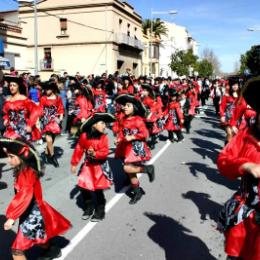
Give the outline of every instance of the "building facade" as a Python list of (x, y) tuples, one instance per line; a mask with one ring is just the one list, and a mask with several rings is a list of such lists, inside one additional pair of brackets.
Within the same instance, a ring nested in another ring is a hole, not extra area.
[(177, 25), (172, 23), (164, 22), (168, 30), (168, 35), (166, 36), (163, 35), (161, 38), (160, 49), (159, 67), (159, 71), (160, 75), (166, 77), (170, 76), (173, 77), (177, 76), (175, 72), (171, 71), (169, 65), (171, 61), (171, 55), (177, 51), (184, 50), (182, 51), (187, 51), (188, 49), (192, 49), (194, 54), (198, 56), (198, 44), (192, 37), (185, 27)]
[[(142, 63), (141, 54), (143, 50), (142, 37), (142, 19), (135, 11), (133, 7), (125, 2), (117, 0), (75, 0), (71, 1), (63, 0), (43, 0), (37, 4), (38, 44), (38, 66), (40, 72), (61, 72), (66, 71), (71, 74), (79, 73), (84, 75), (89, 74), (102, 74), (103, 72), (112, 73), (116, 71), (123, 73), (129, 68), (133, 74), (140, 75), (142, 70)], [(33, 6), (20, 6), (19, 11), (19, 19), (23, 30), (24, 36), (27, 40), (27, 69), (34, 69), (34, 49), (35, 45), (34, 14)]]

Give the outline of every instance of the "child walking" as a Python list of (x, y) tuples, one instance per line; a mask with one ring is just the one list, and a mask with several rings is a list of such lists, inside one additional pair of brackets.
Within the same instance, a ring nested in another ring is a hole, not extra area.
[(124, 169), (125, 173), (129, 176), (131, 184), (132, 190), (132, 197), (129, 203), (134, 204), (138, 202), (145, 193), (143, 189), (140, 186), (139, 181), (137, 177), (137, 173), (147, 173), (149, 178), (150, 182), (154, 181), (155, 176), (154, 171), (154, 165), (144, 165), (144, 162), (148, 161), (151, 157), (151, 153), (148, 147), (146, 142), (149, 135), (148, 131), (145, 125), (143, 117), (144, 117), (146, 113), (146, 109), (139, 100), (128, 94), (122, 94), (115, 99), (116, 103), (123, 105), (123, 110), (124, 116), (121, 120), (117, 135), (115, 142), (117, 146), (116, 149), (115, 156), (124, 160)]
[[(106, 202), (103, 190), (109, 188), (112, 183), (112, 174), (107, 159), (109, 151), (109, 141), (107, 136), (104, 132), (106, 127), (106, 123), (109, 123), (115, 121), (115, 117), (108, 113), (95, 113), (86, 120), (81, 127), (81, 134), (72, 156), (71, 163), (71, 173), (76, 174), (77, 166), (81, 160), (84, 153), (85, 153), (85, 158), (80, 170), (78, 181), (78, 186), (80, 187), (82, 196), (85, 203), (85, 209), (81, 219), (87, 220), (89, 219), (93, 222), (97, 222), (103, 220), (105, 217), (105, 206)], [(93, 202), (96, 198), (96, 203)]]
[(17, 236), (12, 246), (12, 254), (14, 260), (26, 260), (24, 252), (35, 245), (39, 245), (44, 249), (44, 253), (38, 260), (50, 260), (61, 256), (61, 250), (57, 247), (49, 243), (50, 239), (63, 233), (68, 230), (71, 226), (70, 222), (43, 200), (40, 179), (42, 172), (40, 159), (34, 147), (30, 144), (19, 139), (15, 140), (14, 139), (0, 138), (0, 145), (7, 154), (10, 165), (14, 167), (14, 177), (15, 179), (14, 186), (16, 194), (10, 203), (6, 211), (6, 216), (7, 220), (4, 225), (4, 230), (10, 230), (15, 222), (19, 219), (19, 224)]

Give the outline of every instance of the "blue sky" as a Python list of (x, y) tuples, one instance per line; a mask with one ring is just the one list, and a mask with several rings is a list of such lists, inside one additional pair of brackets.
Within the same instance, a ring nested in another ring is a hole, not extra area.
[[(178, 14), (173, 16), (167, 15), (154, 15), (154, 16), (186, 27), (191, 34), (200, 44), (199, 48), (201, 52), (205, 48), (209, 48), (213, 50), (218, 57), (221, 63), (221, 69), (226, 72), (230, 72), (234, 70), (234, 66), (235, 62), (239, 61), (240, 54), (244, 53), (253, 45), (260, 44), (260, 31), (252, 32), (247, 31), (247, 27), (256, 27), (260, 28), (260, 0), (180, 0), (176, 1), (172, 0), (128, 0), (127, 2), (133, 6), (137, 12), (144, 18), (150, 18), (151, 14), (151, 9), (155, 11), (177, 10)], [(0, 10), (8, 10), (16, 8), (16, 3), (12, 0), (0, 0)]]

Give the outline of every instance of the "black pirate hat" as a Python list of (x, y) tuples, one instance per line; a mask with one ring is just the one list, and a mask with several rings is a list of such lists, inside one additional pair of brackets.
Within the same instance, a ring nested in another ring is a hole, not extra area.
[(82, 133), (90, 130), (92, 126), (93, 125), (98, 122), (101, 121), (103, 121), (107, 123), (114, 122), (116, 119), (112, 114), (108, 113), (96, 113), (91, 116), (82, 124), (80, 129)]
[(42, 87), (45, 91), (50, 90), (52, 90), (55, 94), (56, 92), (56, 94), (60, 92), (58, 87), (56, 83), (52, 81), (47, 81), (49, 82), (44, 82), (42, 85)]
[(12, 82), (16, 83), (17, 85), (18, 83), (19, 89), (20, 94), (24, 94), (25, 96), (26, 92), (26, 88), (23, 82), (23, 78), (22, 77), (18, 77), (9, 75), (5, 75), (4, 77), (4, 81), (6, 81), (10, 84)]
[(136, 114), (142, 117), (145, 117), (147, 112), (146, 108), (145, 107), (140, 100), (136, 99), (134, 96), (127, 94), (123, 94), (116, 97), (115, 101), (119, 104), (124, 105), (127, 103), (132, 103), (136, 109)]
[(19, 157), (29, 166), (38, 172), (41, 172), (41, 161), (37, 151), (36, 150), (33, 146), (32, 144), (21, 139), (0, 138), (0, 146), (8, 153), (14, 154), (15, 155)]
[(255, 77), (248, 80), (245, 84), (242, 91), (244, 99), (246, 100), (247, 104), (251, 106), (255, 111), (260, 112), (260, 105), (259, 101), (260, 91), (260, 76), (256, 77)]
[(141, 84), (141, 86), (143, 90), (147, 90), (152, 97), (154, 98), (155, 96), (155, 94), (151, 85), (147, 83), (143, 84)]

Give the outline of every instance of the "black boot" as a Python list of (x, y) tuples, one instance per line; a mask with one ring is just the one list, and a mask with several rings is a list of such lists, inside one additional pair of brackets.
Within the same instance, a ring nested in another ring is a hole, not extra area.
[(148, 174), (149, 180), (151, 182), (153, 182), (155, 178), (155, 170), (153, 165), (145, 165), (144, 168), (143, 172)]
[(57, 258), (61, 256), (61, 249), (59, 247), (52, 245), (44, 252), (44, 254), (40, 257), (36, 259), (38, 260), (51, 260)]
[(105, 205), (100, 205), (96, 206), (94, 215), (91, 217), (90, 221), (93, 222), (97, 222), (102, 221), (105, 217)]
[(86, 203), (86, 208), (82, 216), (83, 221), (84, 220), (87, 220), (91, 218), (94, 212), (94, 206), (92, 200), (88, 201)]
[(55, 155), (52, 155), (51, 157), (51, 161), (55, 168), (58, 168), (59, 166), (59, 164)]
[(130, 201), (128, 201), (130, 202), (128, 203), (132, 205), (137, 203), (145, 193), (143, 189), (140, 187), (136, 187), (138, 188), (134, 188), (132, 192), (133, 195)]

